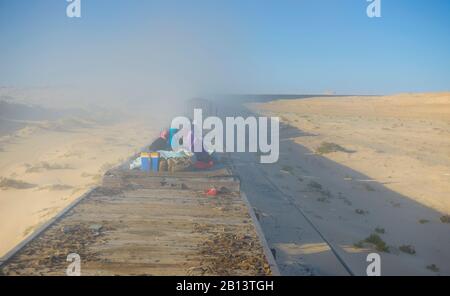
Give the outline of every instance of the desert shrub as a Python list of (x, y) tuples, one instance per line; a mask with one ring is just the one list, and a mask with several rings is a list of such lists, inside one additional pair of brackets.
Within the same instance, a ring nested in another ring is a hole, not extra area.
[(322, 189), (322, 185), (319, 183), (315, 181), (311, 181), (310, 183), (309, 181), (308, 187), (316, 191), (321, 191)]
[(368, 214), (368, 211), (366, 211), (362, 209), (355, 209), (355, 213), (360, 215), (364, 215)]
[(354, 151), (349, 150), (335, 143), (326, 142), (322, 142), (320, 146), (316, 149), (316, 153), (321, 154), (326, 154), (330, 153), (337, 152), (354, 153)]
[(440, 221), (443, 223), (450, 223), (450, 215), (445, 215), (440, 217)]
[(28, 189), (36, 187), (37, 185), (29, 183), (23, 181), (5, 178), (1, 178), (0, 181), (0, 188), (5, 189)]
[(409, 245), (403, 245), (399, 247), (399, 250), (405, 253), (412, 255), (416, 254), (415, 248), (413, 246)]
[(385, 233), (385, 229), (380, 227), (376, 227), (378, 228), (375, 228), (375, 232), (379, 233), (380, 234), (384, 234)]
[(385, 242), (383, 240), (378, 234), (371, 234), (370, 236), (366, 238), (363, 242), (365, 242), (374, 245), (376, 250), (382, 252), (389, 252), (389, 248)]
[(434, 272), (439, 272), (440, 270), (435, 264), (431, 264), (431, 265), (426, 266), (427, 269)]

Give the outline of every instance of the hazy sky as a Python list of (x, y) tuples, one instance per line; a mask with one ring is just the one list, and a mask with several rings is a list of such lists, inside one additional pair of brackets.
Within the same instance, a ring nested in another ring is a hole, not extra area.
[(366, 16), (367, 0), (187, 0), (181, 1), (121, 0), (82, 0), (82, 19), (67, 19), (65, 11), (67, 4), (66, 0), (0, 0), (0, 86), (28, 86), (91, 85), (143, 92), (156, 89), (163, 91), (273, 93), (320, 93), (331, 91), (343, 94), (358, 93), (390, 93), (410, 91), (437, 91), (450, 90), (450, 0), (382, 0), (382, 18), (372, 20)]

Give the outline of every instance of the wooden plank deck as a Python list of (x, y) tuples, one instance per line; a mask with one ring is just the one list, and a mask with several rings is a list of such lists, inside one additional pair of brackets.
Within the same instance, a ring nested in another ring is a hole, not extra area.
[[(227, 170), (196, 173), (184, 173), (177, 176), (154, 175), (117, 169), (105, 175), (104, 184), (89, 194), (79, 203), (37, 237), (15, 253), (0, 269), (0, 273), (6, 275), (64, 275), (69, 264), (66, 260), (68, 253), (78, 253), (81, 258), (81, 275), (271, 275), (271, 270), (246, 204), (239, 193), (239, 182)], [(205, 186), (215, 186), (222, 191), (217, 197), (209, 197), (204, 194)]]

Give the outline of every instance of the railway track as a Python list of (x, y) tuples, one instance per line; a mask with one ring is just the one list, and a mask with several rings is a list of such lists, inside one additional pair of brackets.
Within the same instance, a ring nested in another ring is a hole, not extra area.
[[(307, 214), (295, 201), (289, 194), (287, 194), (265, 174), (258, 174), (265, 180), (266, 185), (270, 186), (272, 190), (276, 192), (293, 208), (301, 215), (308, 224), (323, 241), (329, 248), (336, 259), (347, 273), (347, 275), (351, 276), (355, 276), (355, 274), (345, 260), (339, 253), (338, 248), (332, 244), (320, 230), (316, 224), (311, 220)], [(231, 166), (236, 175), (239, 176), (239, 169), (236, 164), (236, 160), (231, 160), (232, 163)], [(243, 163), (247, 166), (255, 166), (255, 163), (248, 161), (239, 162), (242, 164)], [(243, 182), (242, 177), (240, 182)]]

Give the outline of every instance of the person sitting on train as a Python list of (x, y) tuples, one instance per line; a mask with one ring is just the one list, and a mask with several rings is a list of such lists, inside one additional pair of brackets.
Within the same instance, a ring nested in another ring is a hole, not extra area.
[(149, 147), (149, 150), (152, 151), (158, 151), (162, 150), (167, 151), (171, 151), (172, 149), (171, 145), (168, 143), (168, 139), (169, 133), (167, 130), (163, 130), (160, 134), (160, 136), (155, 140), (153, 142)]

